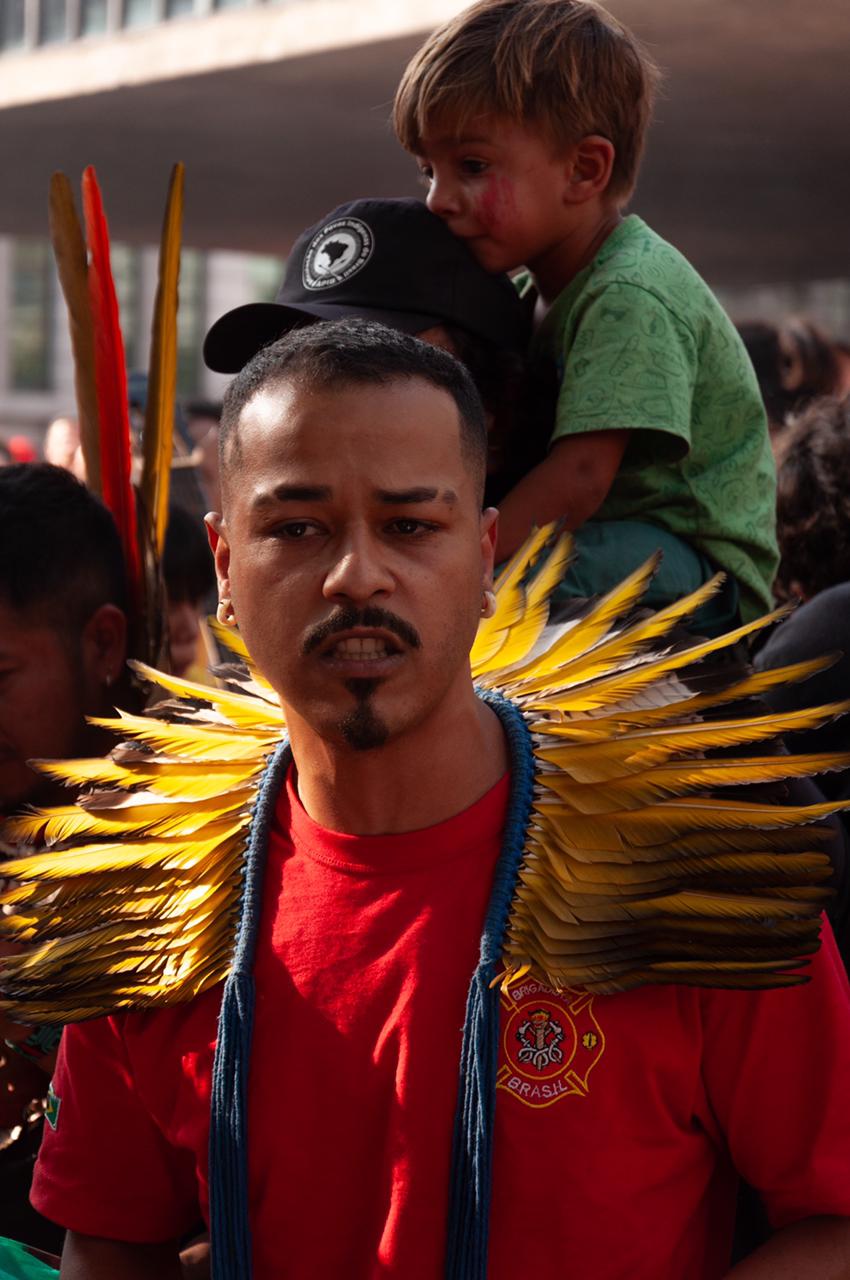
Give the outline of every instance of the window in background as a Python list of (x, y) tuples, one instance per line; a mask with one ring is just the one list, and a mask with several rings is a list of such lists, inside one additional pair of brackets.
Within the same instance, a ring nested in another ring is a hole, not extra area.
[(0, 0), (0, 49), (9, 50), (23, 47), (25, 35), (25, 9), (24, 0)]
[(247, 3), (251, 3), (251, 0), (214, 0), (215, 9), (224, 9), (243, 6)]
[(51, 389), (53, 294), (53, 267), (49, 244), (45, 241), (19, 239), (14, 241), (12, 253), (10, 323), (9, 328), (10, 387), (19, 391), (46, 391)]
[(40, 7), (39, 32), (39, 43), (46, 44), (66, 41), (69, 37), (67, 25), (67, 15), (66, 0), (41, 0)]
[(121, 327), (124, 341), (125, 360), (128, 370), (139, 367), (144, 356), (140, 348), (140, 319), (141, 249), (126, 245), (112, 244), (111, 249), (111, 265), (119, 306)]
[(104, 34), (107, 29), (107, 0), (80, 0), (80, 36)]
[(159, 19), (159, 12), (157, 0), (124, 0), (123, 23), (124, 27), (140, 27), (154, 24)]
[(275, 256), (260, 255), (252, 256), (247, 264), (247, 277), (250, 289), (250, 301), (263, 302), (273, 302), (283, 279), (286, 260)]
[(179, 397), (190, 398), (199, 394), (201, 367), (201, 348), (206, 329), (207, 255), (197, 250), (184, 249), (181, 259), (180, 286), (180, 297), (178, 315), (178, 369), (177, 388)]
[(196, 7), (196, 0), (166, 0), (166, 16), (170, 18), (188, 15), (194, 12)]

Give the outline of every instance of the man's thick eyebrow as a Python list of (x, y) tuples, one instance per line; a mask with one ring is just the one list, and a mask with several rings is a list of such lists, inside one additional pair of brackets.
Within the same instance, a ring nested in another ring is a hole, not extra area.
[(273, 505), (278, 502), (294, 501), (299, 502), (317, 502), (330, 500), (333, 492), (329, 486), (316, 486), (292, 484), (282, 484), (277, 486), (273, 490), (260, 493), (252, 505), (257, 506)]
[(382, 505), (409, 505), (431, 502), (439, 499), (449, 505), (457, 503), (457, 496), (450, 488), (440, 494), (437, 488), (421, 487), (401, 491), (379, 490), (375, 491), (375, 497)]

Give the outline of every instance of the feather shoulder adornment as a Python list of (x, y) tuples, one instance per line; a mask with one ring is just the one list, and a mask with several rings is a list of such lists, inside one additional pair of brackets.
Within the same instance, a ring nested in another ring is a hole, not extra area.
[[(847, 755), (784, 755), (769, 751), (777, 735), (814, 727), (850, 709), (850, 702), (768, 716), (754, 699), (771, 686), (805, 678), (829, 664), (830, 657), (756, 675), (734, 656), (736, 643), (783, 612), (714, 640), (693, 640), (676, 628), (717, 590), (718, 581), (654, 615), (639, 606), (655, 566), (652, 562), (566, 623), (551, 622), (549, 598), (569, 559), (570, 539), (549, 528), (536, 533), (501, 573), (494, 616), (482, 621), (471, 656), (473, 677), (482, 692), (499, 691), (520, 707), (532, 734), (537, 762), (535, 797), (503, 951), (502, 983), (509, 985), (529, 972), (552, 986), (609, 992), (656, 982), (755, 988), (804, 982), (798, 967), (818, 947), (819, 919), (831, 873), (817, 822), (842, 806), (784, 804), (776, 783), (847, 766)], [(0, 866), (11, 883), (0, 896), (2, 934), (27, 947), (1, 963), (2, 1006), (27, 1022), (80, 1020), (107, 1012), (186, 1001), (226, 977), (232, 957), (252, 807), (265, 763), (285, 732), (280, 706), (262, 678), (250, 671), (237, 690), (195, 685), (137, 665), (137, 672), (173, 695), (150, 715), (105, 721), (125, 741), (106, 759), (43, 763), (50, 776), (84, 789), (78, 804), (22, 816), (6, 826), (5, 838), (40, 847)]]

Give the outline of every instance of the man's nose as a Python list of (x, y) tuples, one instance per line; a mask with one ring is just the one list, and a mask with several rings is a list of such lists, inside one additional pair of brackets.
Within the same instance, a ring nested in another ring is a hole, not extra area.
[(322, 592), (328, 600), (344, 600), (364, 605), (377, 596), (383, 598), (393, 593), (395, 582), (386, 561), (386, 549), (379, 540), (365, 532), (349, 536), (339, 548), (332, 564), (325, 576)]

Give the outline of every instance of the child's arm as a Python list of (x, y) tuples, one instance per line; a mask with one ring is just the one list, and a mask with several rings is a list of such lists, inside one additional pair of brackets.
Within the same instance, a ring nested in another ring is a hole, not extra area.
[(630, 434), (627, 429), (586, 432), (556, 440), (544, 460), (526, 474), (506, 496), (498, 508), (500, 513), (496, 554), (497, 562), (502, 562), (515, 552), (533, 528), (561, 518), (569, 530), (575, 530), (594, 514), (606, 498), (620, 465)]

